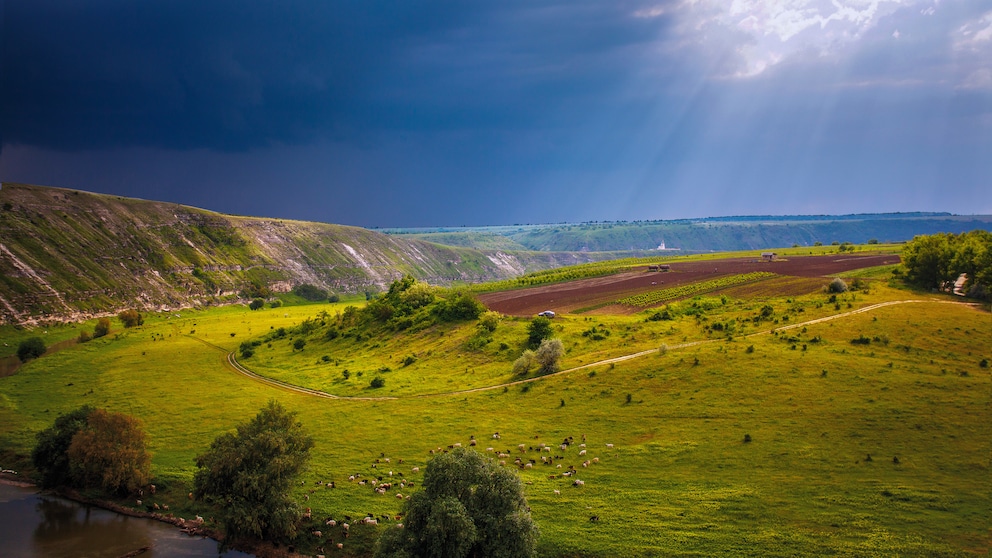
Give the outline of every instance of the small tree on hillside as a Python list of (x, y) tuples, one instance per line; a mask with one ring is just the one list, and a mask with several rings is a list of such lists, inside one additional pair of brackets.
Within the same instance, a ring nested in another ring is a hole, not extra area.
[(534, 350), (540, 345), (542, 341), (551, 337), (553, 332), (550, 318), (539, 316), (534, 318), (528, 326), (528, 346)]
[(538, 530), (530, 516), (521, 481), (512, 470), (498, 465), (495, 461), (469, 449), (457, 448), (452, 452), (434, 457), (427, 465), (421, 490), (404, 502), (404, 527), (390, 527), (381, 535), (375, 557), (429, 557), (462, 558), (466, 557), (513, 558), (533, 556)]
[(480, 317), (477, 325), (479, 329), (491, 333), (496, 331), (502, 316), (499, 312), (489, 310), (483, 313)]
[(300, 515), (299, 507), (290, 497), (290, 487), (296, 484), (296, 478), (308, 462), (314, 442), (293, 413), (287, 411), (279, 404), (272, 400), (251, 420), (237, 426), (237, 432), (223, 434), (214, 440), (208, 451), (196, 458), (197, 470), (194, 477), (194, 494), (218, 506), (217, 511), (229, 538), (264, 538), (269, 540), (292, 537), (296, 535), (296, 522)]
[(43, 488), (51, 488), (71, 484), (71, 472), (68, 453), (69, 448), (75, 435), (86, 426), (88, 416), (94, 411), (93, 407), (85, 406), (78, 409), (58, 416), (52, 426), (37, 433), (36, 437), (37, 441), (31, 455), (33, 465), (40, 475), (40, 483)]
[(143, 324), (143, 318), (135, 309), (129, 309), (123, 311), (118, 314), (118, 317), (126, 329), (129, 328), (141, 325)]
[(261, 298), (254, 298), (249, 304), (249, 309), (253, 311), (263, 308), (265, 304), (265, 300)]
[(94, 329), (93, 338), (99, 338), (104, 336), (108, 334), (110, 330), (110, 320), (104, 317), (99, 319)]
[(86, 425), (73, 436), (68, 452), (72, 479), (77, 486), (100, 488), (109, 493), (122, 494), (135, 491), (150, 480), (151, 457), (145, 447), (145, 434), (138, 420), (128, 415), (97, 409), (88, 414)]
[(547, 339), (543, 340), (534, 355), (535, 361), (540, 367), (540, 372), (545, 374), (557, 371), (559, 361), (564, 352), (564, 346), (560, 339), (555, 338), (553, 339)]
[(32, 337), (25, 340), (20, 343), (17, 352), (17, 356), (22, 363), (33, 358), (39, 358), (46, 352), (47, 348), (43, 340), (39, 337)]
[(843, 293), (848, 291), (848, 285), (839, 277), (832, 280), (828, 287), (828, 292), (833, 293)]

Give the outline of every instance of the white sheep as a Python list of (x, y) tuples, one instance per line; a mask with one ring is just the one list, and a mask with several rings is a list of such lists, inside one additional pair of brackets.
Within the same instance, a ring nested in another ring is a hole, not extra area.
[(556, 489), (554, 489), (553, 492), (556, 496), (559, 496), (560, 494), (560, 490)]
[(586, 450), (582, 449), (579, 453), (580, 456), (582, 456), (586, 455)]
[(614, 444), (610, 443), (609, 443), (605, 446), (609, 449), (610, 449), (614, 448)]
[(413, 467), (412, 470), (413, 473), (419, 473), (420, 471), (419, 467)]

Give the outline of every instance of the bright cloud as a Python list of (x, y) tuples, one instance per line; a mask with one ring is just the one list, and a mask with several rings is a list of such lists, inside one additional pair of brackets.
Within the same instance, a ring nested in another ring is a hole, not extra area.
[[(683, 4), (683, 17), (700, 20), (705, 27), (716, 26), (712, 31), (737, 32), (745, 39), (736, 47), (740, 62), (736, 74), (739, 78), (753, 76), (799, 53), (814, 53), (820, 56), (827, 56), (860, 40), (865, 34), (898, 10), (913, 5), (926, 4), (925, 12), (934, 10), (933, 2), (918, 0), (736, 0), (728, 3), (723, 0), (699, 0)], [(891, 35), (898, 38), (901, 33), (890, 30)]]

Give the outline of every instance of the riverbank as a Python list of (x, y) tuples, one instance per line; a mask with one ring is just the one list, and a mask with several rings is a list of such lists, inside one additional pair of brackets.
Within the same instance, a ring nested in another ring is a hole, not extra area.
[[(38, 490), (40, 494), (54, 496), (80, 504), (105, 510), (123, 516), (152, 520), (176, 527), (182, 533), (192, 537), (205, 537), (219, 543), (224, 537), (221, 531), (204, 526), (202, 521), (195, 519), (186, 519), (175, 515), (144, 511), (121, 505), (111, 501), (87, 497), (72, 489), (42, 490), (35, 483), (8, 472), (0, 473), (0, 484), (11, 486)], [(259, 558), (303, 558), (307, 556), (295, 552), (288, 548), (280, 548), (270, 542), (262, 541), (254, 543), (232, 545), (231, 549), (244, 553), (253, 555)]]

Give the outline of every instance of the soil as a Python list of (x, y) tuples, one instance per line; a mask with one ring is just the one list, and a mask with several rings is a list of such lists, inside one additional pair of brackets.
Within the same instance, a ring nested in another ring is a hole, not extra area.
[[(771, 272), (783, 276), (818, 278), (862, 268), (900, 263), (900, 256), (893, 254), (871, 255), (834, 254), (819, 256), (804, 256), (768, 261), (752, 258), (734, 258), (670, 263), (671, 271), (652, 272), (645, 266), (635, 271), (544, 286), (483, 294), (478, 297), (490, 309), (512, 316), (532, 316), (544, 310), (551, 310), (561, 313), (589, 310), (598, 313), (629, 313), (637, 309), (609, 304), (621, 298), (642, 293), (725, 276), (761, 271)], [(787, 295), (799, 294), (794, 292), (783, 292)]]

